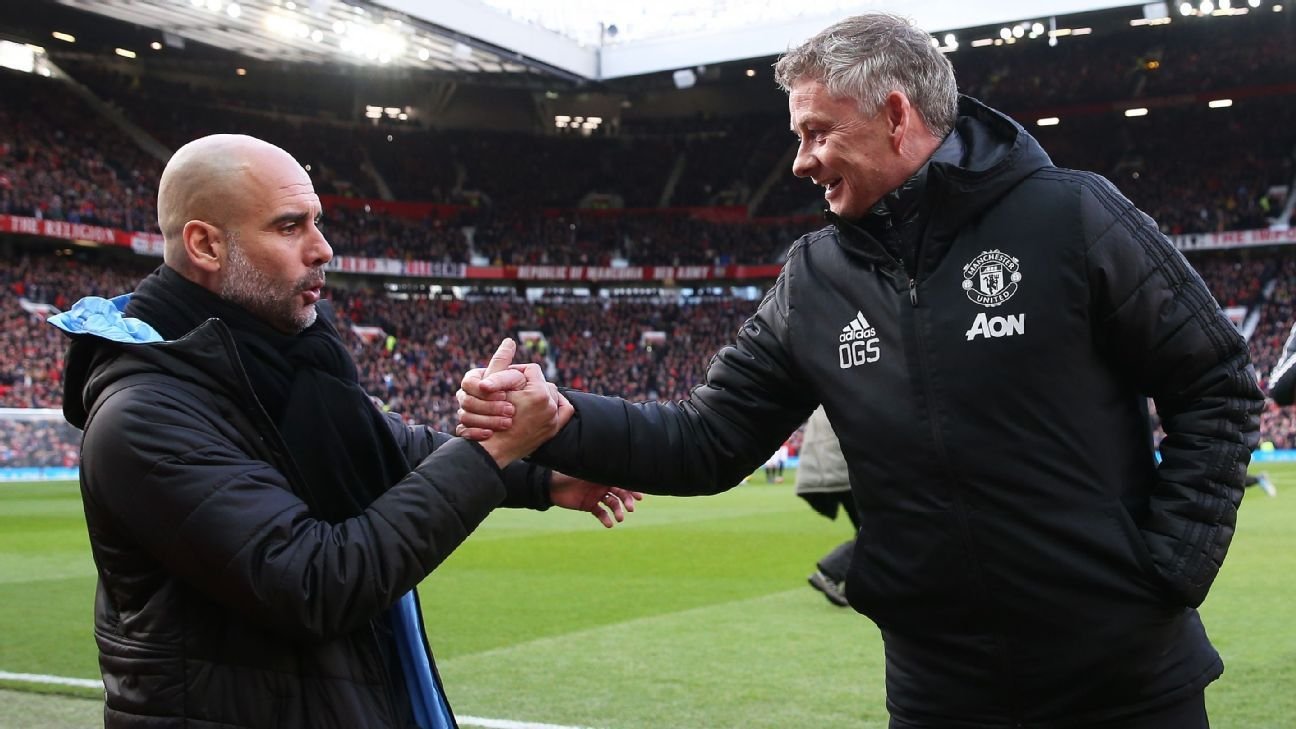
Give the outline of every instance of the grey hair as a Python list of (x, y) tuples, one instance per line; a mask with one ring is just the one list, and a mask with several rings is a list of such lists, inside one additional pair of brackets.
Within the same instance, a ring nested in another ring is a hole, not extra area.
[(848, 18), (828, 27), (798, 47), (787, 52), (774, 64), (775, 78), (780, 88), (789, 92), (794, 84), (805, 80), (820, 81), (832, 97), (852, 99), (859, 103), (861, 111), (870, 113), (880, 108), (891, 91), (898, 90), (905, 94), (925, 124), (938, 139), (949, 133), (956, 119), (958, 94), (952, 64), (933, 44), (931, 36), (906, 18), (886, 13), (867, 13)]

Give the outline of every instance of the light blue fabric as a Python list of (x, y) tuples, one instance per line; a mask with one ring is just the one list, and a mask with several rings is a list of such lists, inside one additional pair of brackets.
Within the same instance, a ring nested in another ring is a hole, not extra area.
[(90, 334), (121, 343), (153, 343), (163, 341), (163, 337), (149, 324), (139, 319), (124, 316), (123, 312), (131, 298), (131, 294), (124, 294), (110, 299), (94, 296), (86, 297), (78, 301), (67, 311), (48, 318), (47, 322), (70, 334)]
[(413, 707), (416, 723), (423, 729), (452, 729), (455, 725), (448, 705), (434, 677), (425, 645), (414, 592), (403, 595), (391, 609), (392, 624), (402, 668)]

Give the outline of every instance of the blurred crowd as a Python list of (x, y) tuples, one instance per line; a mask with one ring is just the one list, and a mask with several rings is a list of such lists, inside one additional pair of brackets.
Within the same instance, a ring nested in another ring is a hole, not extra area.
[[(325, 230), (336, 255), (492, 265), (706, 265), (779, 263), (796, 237), (821, 226), (822, 190), (779, 170), (793, 143), (781, 108), (735, 116), (628, 114), (607, 124), (616, 133), (532, 135), (499, 131), (435, 129), (412, 120), (356, 118), (365, 79), (316, 69), (274, 70), (286, 79), (271, 93), (224, 80), (184, 82), (175, 77), (123, 72), (84, 54), (54, 50), (54, 57), (80, 85), (0, 70), (0, 213), (154, 233), (158, 160), (143, 151), (131, 124), (171, 150), (200, 135), (223, 131), (252, 134), (284, 147), (306, 165), (320, 193), (352, 198), (325, 210)], [(1044, 39), (952, 55), (961, 90), (1019, 118), (1060, 165), (1104, 173), (1170, 234), (1265, 228), (1277, 220), (1286, 187), (1296, 174), (1296, 109), (1290, 102), (1296, 59), (1292, 32), (1275, 32), (1272, 17), (1231, 18), (1227, 35), (1208, 23), (1180, 23), (1068, 38), (1052, 47)], [(568, 292), (533, 302), (514, 295), (455, 298), (381, 288), (337, 288), (330, 292), (341, 328), (356, 357), (365, 387), (394, 410), (445, 429), (453, 426), (454, 393), (464, 370), (482, 363), (503, 335), (520, 337), (526, 352), (558, 384), (639, 399), (680, 400), (699, 382), (711, 353), (734, 334), (756, 303), (737, 299), (575, 298)], [(65, 342), (42, 318), (83, 295), (125, 293), (159, 261), (111, 254), (53, 255), (37, 246), (0, 241), (0, 407), (58, 408)], [(1291, 327), (1296, 258), (1273, 249), (1192, 254), (1191, 260), (1223, 305), (1259, 312), (1250, 341), (1258, 373), (1268, 373)], [(76, 455), (54, 424), (36, 420), (0, 426), (4, 464), (15, 458), (56, 466)], [(1273, 407), (1263, 415), (1264, 437), (1281, 447), (1296, 447), (1294, 412)], [(381, 198), (442, 204), (423, 217), (378, 212), (365, 203)], [(1181, 101), (1207, 93), (1237, 97), (1229, 110)], [(725, 223), (694, 208), (735, 205), (737, 220)], [(1127, 120), (1111, 110), (1149, 100), (1150, 114)], [(109, 122), (92, 97), (121, 112), (130, 124)], [(1062, 118), (1057, 126), (1034, 125), (1045, 114)], [(536, 114), (531, 103), (508, 113)]]
[[(363, 386), (388, 407), (412, 420), (452, 431), (457, 406), (453, 396), (465, 370), (483, 365), (502, 337), (513, 336), (523, 345), (519, 358), (541, 364), (549, 380), (563, 386), (641, 400), (682, 400), (701, 381), (712, 353), (732, 339), (757, 303), (727, 296), (683, 301), (653, 297), (615, 298), (548, 297), (534, 302), (512, 295), (473, 295), (467, 298), (390, 292), (384, 288), (333, 288), (329, 293), (340, 329), (357, 362)], [(128, 291), (156, 264), (156, 260), (100, 256), (94, 263), (78, 256), (14, 255), (0, 269), (0, 407), (60, 408), (65, 338), (43, 321), (47, 305), (61, 310), (83, 295), (111, 296)], [(1290, 329), (1296, 292), (1296, 261), (1284, 248), (1195, 254), (1191, 260), (1223, 305), (1253, 308), (1261, 313), (1251, 344), (1257, 372), (1268, 374)], [(5, 465), (63, 465), (69, 451), (56, 423), (26, 423), (1, 430)], [(1296, 448), (1296, 409), (1270, 406), (1263, 419), (1263, 438), (1282, 448)]]
[[(369, 200), (387, 198), (458, 206), (459, 215), (417, 218), (331, 208), (327, 213), (332, 242), (338, 255), (502, 264), (605, 265), (614, 257), (636, 264), (776, 263), (792, 237), (784, 224), (759, 221), (817, 214), (823, 208), (822, 189), (789, 174), (772, 175), (794, 143), (779, 108), (728, 117), (701, 114), (678, 118), (629, 115), (607, 123), (616, 134), (525, 134), (484, 129), (437, 129), (412, 121), (356, 119), (362, 79), (303, 69), (275, 94), (216, 80), (186, 82), (149, 73), (129, 74), (79, 54), (55, 55), (72, 77), (170, 150), (213, 131), (247, 133), (277, 143), (306, 164), (320, 192)], [(1070, 37), (1052, 47), (1042, 39), (950, 55), (963, 91), (1019, 118), (1060, 166), (1093, 170), (1110, 178), (1170, 234), (1266, 228), (1283, 212), (1283, 191), (1296, 174), (1296, 112), (1289, 83), (1296, 75), (1296, 41), (1264, 14), (1228, 19), (1228, 34), (1209, 23), (1177, 23)], [(0, 213), (97, 224), (133, 231), (156, 232), (153, 210), (160, 164), (64, 81), (0, 71)], [(722, 223), (692, 219), (687, 213), (598, 215), (598, 209), (676, 210), (735, 205), (756, 219)], [(1123, 118), (1114, 110), (1147, 100), (1151, 109), (1145, 117)], [(1201, 100), (1205, 94), (1236, 97), (1230, 109), (1209, 109)], [(1046, 113), (1062, 118), (1057, 126), (1034, 125)]]

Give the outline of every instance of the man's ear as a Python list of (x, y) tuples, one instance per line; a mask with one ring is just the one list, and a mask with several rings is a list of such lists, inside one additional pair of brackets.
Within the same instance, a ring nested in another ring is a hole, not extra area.
[(186, 258), (192, 267), (207, 274), (215, 274), (219, 272), (225, 258), (226, 244), (223, 236), (217, 227), (206, 222), (192, 219), (185, 224), (182, 233)]
[(895, 151), (899, 152), (907, 134), (909, 132), (914, 111), (906, 95), (902, 91), (892, 90), (885, 99), (882, 112), (886, 120), (890, 143)]

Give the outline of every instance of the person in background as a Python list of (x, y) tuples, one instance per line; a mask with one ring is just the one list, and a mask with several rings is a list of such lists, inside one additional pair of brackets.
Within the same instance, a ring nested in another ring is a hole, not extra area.
[(784, 471), (789, 455), (789, 448), (785, 441), (772, 453), (766, 461), (764, 467), (766, 483), (782, 483), (784, 479)]
[[(90, 296), (49, 321), (73, 336), (66, 360), (64, 414), (83, 433), (80, 480), (91, 547), (99, 574), (94, 625), (104, 683), (106, 727), (266, 727), (443, 729), (456, 726), (428, 647), (415, 589), (498, 505), (545, 509), (551, 504), (592, 512), (608, 527), (632, 510), (637, 494), (587, 483), (518, 461), (554, 432), (566, 418), (533, 364), (519, 370), (532, 384), (512, 394), (509, 432), (480, 444), (404, 423), (398, 415), (383, 412), (358, 385), (355, 365), (334, 327), (322, 290), (332, 250), (318, 227), (322, 206), (303, 167), (282, 149), (251, 137), (213, 134), (177, 150), (162, 174), (158, 198), (159, 225), (165, 240), (164, 263), (130, 294), (108, 300)], [(505, 339), (488, 369), (500, 372), (514, 359), (515, 344)]]
[[(859, 531), (860, 523), (857, 515), (849, 478), (849, 468), (837, 437), (824, 409), (821, 405), (811, 415), (806, 425), (798, 463), (795, 493), (806, 501), (813, 510), (834, 521), (840, 511), (846, 515), (852, 526), (852, 535)], [(816, 562), (816, 570), (808, 578), (809, 584), (824, 595), (831, 604), (844, 607), (849, 605), (844, 590), (844, 585), (850, 566), (856, 539), (852, 536)]]

